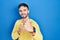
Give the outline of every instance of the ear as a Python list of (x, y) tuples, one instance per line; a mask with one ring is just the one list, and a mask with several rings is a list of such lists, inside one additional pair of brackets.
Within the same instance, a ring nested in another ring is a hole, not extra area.
[(29, 9), (28, 12), (29, 14)]

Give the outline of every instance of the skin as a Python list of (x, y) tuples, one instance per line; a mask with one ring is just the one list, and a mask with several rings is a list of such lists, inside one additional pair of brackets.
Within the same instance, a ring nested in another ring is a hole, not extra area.
[(23, 29), (21, 24), (20, 26), (19, 24), (18, 31), (19, 36), (21, 32), (25, 29), (32, 34), (33, 37), (35, 34), (33, 31), (33, 28), (31, 24), (30, 23), (29, 16), (28, 18), (29, 11), (27, 7), (23, 6), (22, 5), (19, 9), (19, 14), (20, 14), (22, 18), (22, 22), (24, 26), (24, 27)]

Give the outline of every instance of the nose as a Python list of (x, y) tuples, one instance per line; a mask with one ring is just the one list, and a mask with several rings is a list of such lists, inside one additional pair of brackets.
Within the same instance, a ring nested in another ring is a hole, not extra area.
[(24, 14), (24, 12), (20, 12), (23, 14)]

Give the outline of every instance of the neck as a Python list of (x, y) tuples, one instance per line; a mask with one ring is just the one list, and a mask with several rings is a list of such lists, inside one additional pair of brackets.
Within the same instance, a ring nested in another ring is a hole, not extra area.
[(23, 20), (29, 19), (28, 15), (25, 19), (24, 17)]
[(28, 15), (26, 18), (22, 18), (23, 26), (29, 18)]

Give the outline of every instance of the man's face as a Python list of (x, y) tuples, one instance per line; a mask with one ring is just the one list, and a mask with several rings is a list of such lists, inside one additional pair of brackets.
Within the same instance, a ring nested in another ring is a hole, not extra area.
[(19, 12), (22, 18), (26, 18), (28, 15), (29, 11), (27, 7), (23, 6), (22, 5), (19, 9)]

